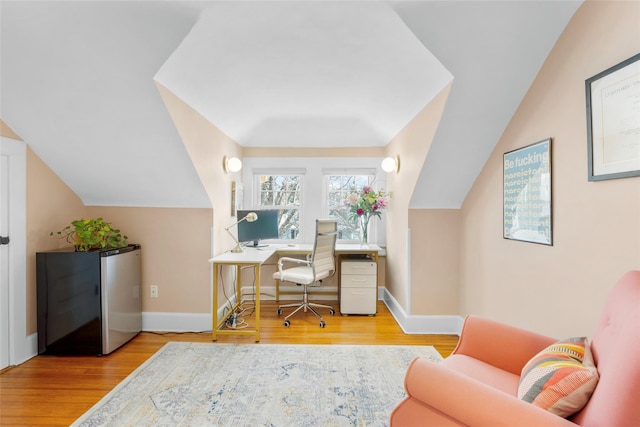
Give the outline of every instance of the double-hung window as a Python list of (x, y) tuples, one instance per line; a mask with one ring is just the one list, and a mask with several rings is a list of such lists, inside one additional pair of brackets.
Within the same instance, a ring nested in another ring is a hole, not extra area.
[(303, 177), (302, 173), (262, 173), (258, 172), (254, 174), (257, 192), (257, 209), (274, 209), (279, 211), (279, 239), (288, 240), (297, 240), (301, 227), (301, 213), (302, 187)]
[(346, 203), (347, 196), (352, 193), (361, 193), (363, 187), (371, 185), (375, 178), (375, 171), (362, 170), (358, 172), (348, 174), (343, 171), (324, 171), (326, 189), (328, 213), (329, 217), (338, 219), (338, 239), (346, 241), (358, 241), (361, 237), (361, 230), (358, 224), (354, 223), (349, 220), (349, 207)]

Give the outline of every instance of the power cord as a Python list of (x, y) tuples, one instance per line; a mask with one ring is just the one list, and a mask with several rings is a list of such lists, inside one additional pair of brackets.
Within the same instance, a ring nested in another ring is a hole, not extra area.
[(234, 312), (225, 322), (225, 324), (226, 328), (231, 329), (244, 329), (248, 327), (248, 325), (243, 318), (239, 317), (238, 313)]

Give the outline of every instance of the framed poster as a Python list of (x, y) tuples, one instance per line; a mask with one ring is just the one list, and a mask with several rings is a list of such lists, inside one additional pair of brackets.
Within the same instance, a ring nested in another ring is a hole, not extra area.
[(588, 180), (593, 181), (640, 176), (640, 53), (586, 80), (587, 131), (588, 141)]
[(505, 239), (517, 240), (548, 245), (552, 245), (551, 146), (551, 137), (530, 145), (505, 153), (503, 159), (503, 235)]

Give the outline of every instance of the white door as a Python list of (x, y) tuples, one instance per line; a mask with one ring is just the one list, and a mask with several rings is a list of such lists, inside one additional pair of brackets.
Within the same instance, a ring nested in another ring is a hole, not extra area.
[(26, 145), (22, 142), (6, 138), (0, 138), (0, 300), (0, 369), (23, 362), (27, 357), (26, 316)]
[[(9, 333), (11, 323), (9, 313), (9, 292), (8, 255), (9, 249), (7, 244), (0, 246), (0, 369), (6, 368), (9, 364)], [(8, 175), (9, 171), (8, 164), (8, 158), (3, 151), (0, 157), (0, 235), (3, 238), (8, 235)]]

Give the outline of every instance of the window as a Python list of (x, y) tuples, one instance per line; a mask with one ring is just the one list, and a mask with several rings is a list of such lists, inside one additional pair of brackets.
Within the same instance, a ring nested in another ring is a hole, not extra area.
[(297, 239), (300, 229), (301, 191), (302, 193), (302, 175), (298, 174), (267, 174), (259, 173), (255, 175), (257, 192), (257, 209), (275, 209), (279, 210), (279, 239), (289, 240), (293, 240)]
[(371, 184), (375, 178), (373, 174), (366, 173), (355, 175), (343, 175), (328, 173), (326, 174), (327, 192), (327, 200), (329, 217), (338, 219), (339, 240), (359, 240), (361, 232), (358, 224), (349, 221), (349, 207), (345, 204), (345, 200), (350, 193), (357, 192), (361, 192), (364, 187)]

